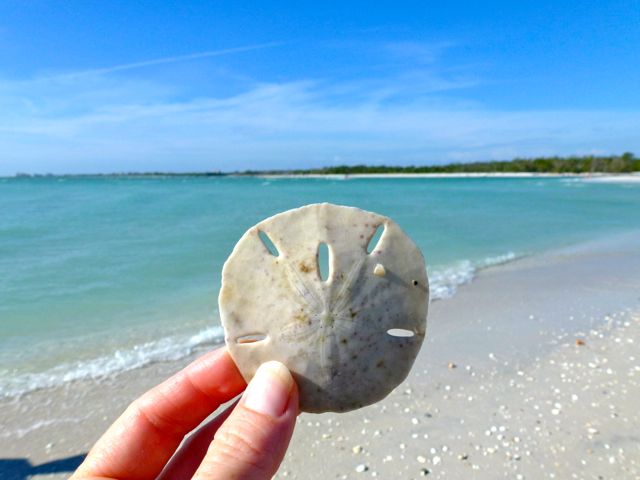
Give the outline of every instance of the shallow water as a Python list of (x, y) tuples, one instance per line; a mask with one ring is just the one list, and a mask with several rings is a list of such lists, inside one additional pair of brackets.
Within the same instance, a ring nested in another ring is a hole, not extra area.
[(557, 178), (507, 178), (285, 179), (222, 177), (71, 177), (0, 179), (0, 394), (10, 394), (83, 377), (97, 376), (133, 368), (149, 362), (186, 356), (196, 345), (218, 341), (217, 298), (222, 264), (243, 232), (262, 218), (303, 204), (325, 201), (356, 206), (393, 217), (418, 244), (427, 258), (433, 296), (440, 299), (454, 294), (457, 285), (470, 281), (478, 268), (564, 245), (640, 228), (640, 184), (604, 184)]

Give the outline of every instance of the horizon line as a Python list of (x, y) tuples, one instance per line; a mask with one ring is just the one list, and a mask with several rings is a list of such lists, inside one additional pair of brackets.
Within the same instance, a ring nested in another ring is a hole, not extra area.
[[(611, 159), (629, 156), (631, 160), (640, 160), (633, 152), (623, 150), (623, 153), (617, 154), (549, 156), (531, 157), (515, 157), (509, 160), (482, 160), (463, 162), (451, 162), (438, 164), (406, 165), (364, 164), (346, 164), (318, 167), (296, 168), (264, 169), (255, 170), (249, 169), (228, 171), (218, 170), (178, 171), (129, 171), (84, 173), (80, 172), (70, 173), (53, 173), (49, 172), (41, 173), (16, 172), (6, 175), (0, 175), (0, 178), (35, 177), (71, 177), (104, 176), (222, 176), (240, 175), (249, 176), (289, 174), (350, 175), (357, 175), (358, 173), (324, 173), (320, 171), (343, 168), (351, 169), (360, 167), (369, 168), (386, 168), (400, 171), (412, 168), (443, 168), (455, 166), (469, 166), (481, 164), (506, 164), (521, 161), (550, 160), (558, 160), (565, 161), (569, 159)], [(521, 173), (548, 173), (573, 175), (581, 172), (539, 172), (525, 171)], [(453, 173), (519, 173), (513, 172), (450, 172)], [(595, 171), (594, 173), (606, 173), (613, 174), (626, 172), (611, 172)], [(640, 173), (640, 170), (634, 170), (626, 173)]]

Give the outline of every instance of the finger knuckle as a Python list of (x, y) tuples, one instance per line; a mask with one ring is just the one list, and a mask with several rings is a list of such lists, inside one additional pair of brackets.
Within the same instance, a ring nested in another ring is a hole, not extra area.
[(216, 462), (228, 468), (234, 468), (240, 470), (245, 469), (254, 473), (257, 478), (269, 478), (273, 473), (273, 462), (272, 447), (267, 440), (268, 436), (264, 426), (245, 417), (241, 417), (223, 426), (216, 434), (213, 447)]

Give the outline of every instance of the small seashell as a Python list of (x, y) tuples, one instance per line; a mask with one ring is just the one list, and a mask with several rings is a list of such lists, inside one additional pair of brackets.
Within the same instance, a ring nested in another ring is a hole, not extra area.
[(379, 263), (374, 267), (373, 274), (379, 277), (383, 277), (386, 275), (386, 271), (383, 265)]

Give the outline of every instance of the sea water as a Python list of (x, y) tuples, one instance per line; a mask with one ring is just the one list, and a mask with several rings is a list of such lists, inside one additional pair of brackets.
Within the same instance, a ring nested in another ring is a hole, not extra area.
[(145, 177), (0, 178), (0, 396), (13, 395), (82, 378), (100, 378), (153, 362), (182, 358), (198, 346), (220, 342), (222, 335), (216, 306), (222, 265), (245, 230), (267, 216), (312, 202), (327, 202), (355, 206), (392, 217), (417, 243), (426, 256), (433, 299), (454, 296), (457, 287), (472, 280), (478, 269), (557, 247), (640, 228), (640, 183), (591, 183), (572, 178), (369, 178)]

